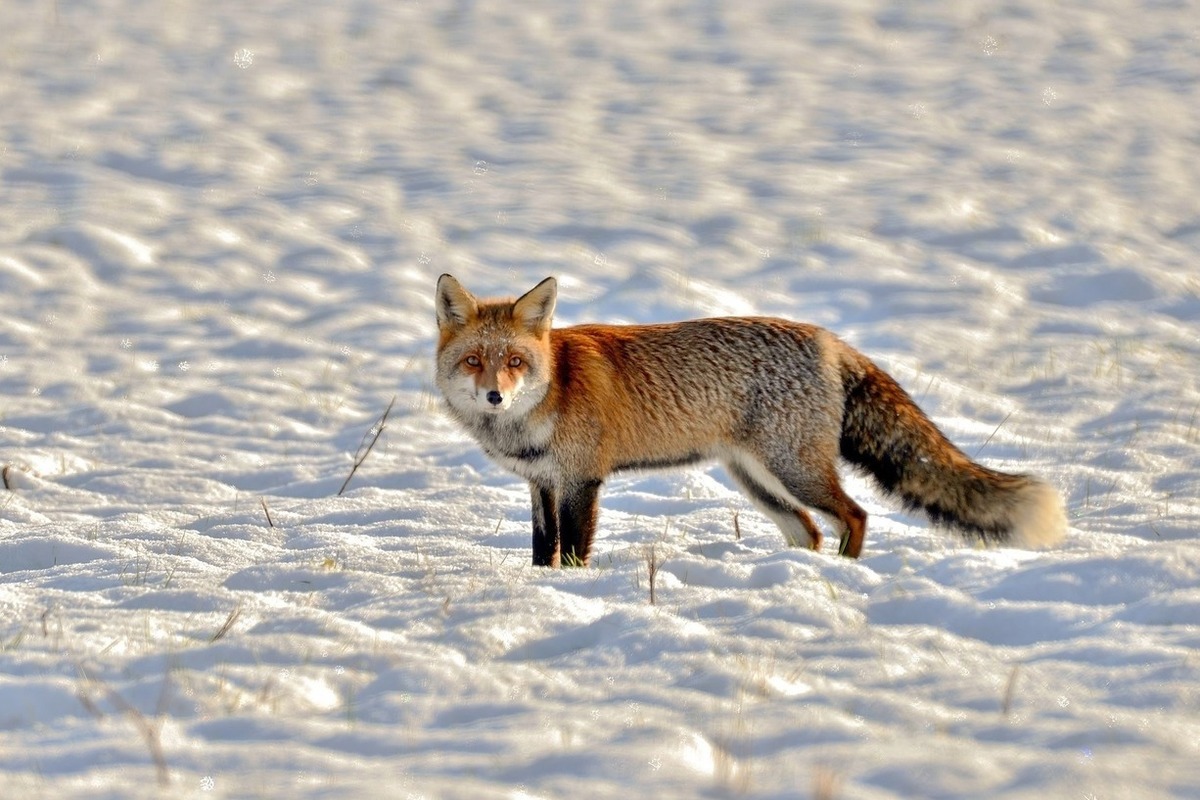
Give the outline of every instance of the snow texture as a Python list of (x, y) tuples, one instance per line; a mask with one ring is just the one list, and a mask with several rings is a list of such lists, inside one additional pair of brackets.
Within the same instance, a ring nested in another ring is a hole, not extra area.
[[(745, 2), (198, 2), (6, 0), (0, 7), (0, 439), (7, 486), (0, 505), (0, 796), (28, 798), (631, 798), (1187, 798), (1200, 788), (1200, 216), (1200, 8), (1192, 1)], [(981, 549), (898, 511), (853, 474), (846, 487), (872, 514), (863, 559), (790, 549), (717, 467), (623, 477), (606, 485), (593, 569), (553, 571), (530, 568), (528, 493), (452, 426), (432, 388), (433, 285), (445, 271), (481, 295), (521, 293), (549, 274), (560, 277), (559, 321), (647, 322), (736, 313), (778, 315), (828, 326), (890, 370), (962, 449), (994, 468), (1039, 474), (1064, 494), (1071, 530), (1054, 550)], [(336, 494), (393, 394), (394, 412), (342, 497)]]

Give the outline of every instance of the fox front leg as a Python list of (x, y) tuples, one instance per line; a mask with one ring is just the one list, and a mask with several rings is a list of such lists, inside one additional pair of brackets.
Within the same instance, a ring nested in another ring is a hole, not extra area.
[(532, 544), (532, 565), (537, 566), (559, 567), (560, 563), (560, 537), (557, 492), (552, 488), (530, 483), (533, 527)]
[(598, 513), (598, 496), (601, 482), (597, 480), (572, 483), (560, 488), (558, 498), (558, 519), (561, 544), (561, 561), (564, 566), (587, 566), (596, 529)]
[(533, 531), (532, 544), (532, 563), (536, 566), (587, 566), (597, 524), (600, 481), (583, 481), (556, 488), (531, 484), (531, 496)]

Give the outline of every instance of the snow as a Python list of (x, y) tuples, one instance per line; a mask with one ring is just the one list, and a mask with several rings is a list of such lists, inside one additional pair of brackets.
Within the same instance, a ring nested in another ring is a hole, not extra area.
[[(0, 459), (8, 466), (0, 511), (0, 797), (816, 797), (859, 798), (1195, 797), (1200, 785), (1200, 231), (1194, 193), (1200, 182), (1200, 15), (1194, 2), (986, 3), (813, 2), (355, 3), (16, 0), (0, 6), (0, 390)], [(447, 271), (479, 295), (520, 293), (551, 273), (560, 278), (559, 322), (672, 320), (712, 314), (773, 314), (826, 325), (885, 365), (959, 445), (991, 466), (1040, 474), (1064, 493), (1072, 528), (1056, 550), (978, 549), (899, 511), (852, 474), (846, 486), (871, 514), (863, 559), (790, 549), (717, 467), (622, 477), (607, 484), (593, 568), (553, 572), (529, 567), (528, 489), (488, 461), (442, 412), (432, 384), (433, 285)], [(383, 433), (341, 497), (337, 492), (392, 396), (397, 400)]]

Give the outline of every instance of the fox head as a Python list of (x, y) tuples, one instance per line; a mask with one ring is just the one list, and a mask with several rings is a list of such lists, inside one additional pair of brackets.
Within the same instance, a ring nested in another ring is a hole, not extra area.
[(550, 366), (549, 334), (557, 295), (557, 282), (550, 276), (516, 300), (478, 300), (451, 275), (443, 274), (437, 282), (435, 303), (439, 333), (436, 380), (439, 388), (454, 411), (466, 416), (515, 414), (524, 416), (545, 396), (549, 384)]

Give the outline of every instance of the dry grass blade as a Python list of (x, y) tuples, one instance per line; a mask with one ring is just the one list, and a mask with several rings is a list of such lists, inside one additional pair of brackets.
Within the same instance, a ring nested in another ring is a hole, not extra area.
[(213, 635), (210, 639), (210, 643), (215, 642), (226, 636), (240, 617), (241, 611), (241, 605), (239, 604), (232, 610), (223, 624)]
[(813, 794), (814, 800), (834, 800), (837, 796), (841, 786), (841, 776), (831, 768), (824, 766), (816, 767), (813, 776)]
[(656, 582), (659, 570), (662, 564), (662, 560), (658, 558), (655, 544), (651, 544), (644, 552), (647, 569), (649, 585), (649, 603), (656, 606)]
[[(364, 437), (355, 458), (351, 471), (336, 495), (341, 496), (357, 471), (369, 455), (384, 429), (388, 418), (396, 400), (394, 395), (391, 401), (379, 420)], [(369, 442), (366, 440), (370, 437)]]
[(1011, 711), (1019, 670), (1019, 664), (1013, 666), (1008, 678), (1006, 685), (1002, 703), (1001, 712), (1004, 717), (1008, 717)]
[(265, 498), (260, 498), (260, 502), (269, 526), (269, 527), (274, 528), (276, 527), (274, 523), (268, 507), (266, 503)]
[(1009, 412), (982, 444), (974, 453), (973, 458), (979, 456), (983, 449), (985, 449), (995, 435), (1008, 420), (1012, 416), (1013, 412)]
[[(112, 705), (130, 719), (143, 737), (152, 760), (155, 764), (157, 779), (161, 788), (170, 785), (170, 773), (161, 745), (161, 724), (149, 720), (144, 714), (104, 681), (89, 674), (82, 665), (76, 664), (79, 673), (87, 685), (96, 688), (103, 693)], [(81, 703), (89, 713), (98, 718), (103, 717), (103, 712), (84, 690), (78, 695)], [(160, 697), (160, 714), (165, 703), (167, 688), (164, 682), (163, 693)]]

